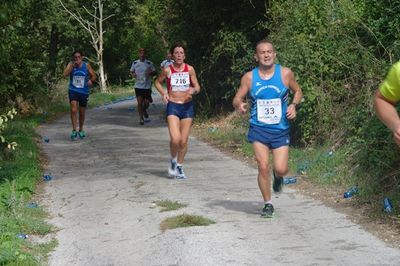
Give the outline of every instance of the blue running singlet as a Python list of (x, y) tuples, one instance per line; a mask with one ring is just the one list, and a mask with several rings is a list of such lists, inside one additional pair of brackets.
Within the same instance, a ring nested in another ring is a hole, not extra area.
[(70, 74), (69, 90), (75, 92), (88, 95), (89, 93), (89, 89), (88, 85), (89, 75), (87, 67), (87, 63), (83, 62), (81, 67), (74, 67)]
[(252, 106), (250, 112), (250, 124), (264, 128), (265, 130), (273, 133), (285, 131), (289, 129), (289, 123), (286, 114), (288, 103), (288, 98), (289, 90), (283, 83), (281, 75), (281, 67), (279, 64), (275, 64), (275, 70), (273, 75), (270, 79), (266, 80), (261, 79), (258, 67), (252, 70), (252, 84), (249, 93), (252, 102)]

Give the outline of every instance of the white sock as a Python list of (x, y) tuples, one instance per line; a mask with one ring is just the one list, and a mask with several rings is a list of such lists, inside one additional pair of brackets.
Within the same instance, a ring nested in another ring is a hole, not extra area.
[(175, 158), (171, 158), (171, 161), (176, 163), (177, 161), (177, 156), (173, 157)]
[(272, 201), (270, 200), (264, 203), (265, 204), (271, 204), (272, 206)]

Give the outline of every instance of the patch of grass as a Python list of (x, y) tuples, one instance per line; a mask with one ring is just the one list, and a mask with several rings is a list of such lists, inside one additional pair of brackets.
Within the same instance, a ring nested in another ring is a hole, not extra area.
[(246, 118), (236, 113), (233, 113), (225, 117), (220, 117), (210, 120), (196, 120), (194, 124), (194, 132), (197, 136), (206, 141), (220, 148), (225, 150), (229, 150), (235, 153), (249, 157), (253, 157), (254, 153), (251, 144), (247, 142), (248, 123)]
[(176, 201), (164, 200), (159, 200), (154, 202), (157, 206), (161, 207), (161, 212), (177, 210), (181, 208), (183, 208), (187, 206), (187, 204), (182, 204)]
[(132, 88), (124, 87), (115, 87), (117, 88), (112, 88), (111, 87), (110, 92), (105, 93), (99, 92), (94, 93), (89, 96), (89, 99), (88, 106), (92, 108), (101, 105), (105, 103), (111, 103), (119, 100), (126, 99), (126, 97), (135, 95), (134, 94), (134, 90)]
[(204, 217), (195, 215), (194, 215), (183, 214), (178, 216), (166, 218), (160, 225), (160, 228), (162, 232), (163, 232), (169, 229), (173, 229), (182, 227), (201, 226), (207, 226), (211, 224), (215, 224), (215, 222), (214, 221)]
[(18, 234), (33, 235), (44, 235), (52, 231), (53, 227), (45, 222), (44, 220), (47, 215), (41, 208), (28, 208), (27, 206), (35, 190), (36, 184), (40, 181), (41, 170), (38, 145), (34, 139), (38, 137), (34, 130), (37, 123), (34, 118), (25, 118), (12, 121), (8, 126), (5, 133), (9, 139), (18, 143), (16, 150), (10, 151), (5, 149), (1, 150), (0, 155), (1, 164), (0, 171), (0, 265), (42, 265), (46, 254), (36, 252), (36, 245), (31, 243), (29, 239), (22, 239), (18, 238)]

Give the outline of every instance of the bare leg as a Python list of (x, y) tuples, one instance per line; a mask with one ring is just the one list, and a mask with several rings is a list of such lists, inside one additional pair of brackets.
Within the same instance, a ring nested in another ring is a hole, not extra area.
[(85, 115), (86, 107), (79, 107), (79, 131), (83, 131), (83, 127), (85, 119)]
[(180, 119), (176, 116), (170, 114), (167, 118), (168, 124), (168, 128), (170, 136), (170, 148), (171, 158), (176, 158), (178, 155), (181, 139), (180, 123)]
[(77, 120), (78, 106), (78, 102), (76, 101), (71, 101), (70, 104), (70, 113), (72, 128), (75, 132), (77, 128)]
[(193, 119), (191, 118), (185, 118), (180, 121), (180, 128), (181, 136), (180, 143), (179, 147), (178, 160), (177, 160), (179, 164), (182, 164), (188, 148), (188, 140), (190, 132)]
[(262, 195), (265, 202), (270, 201), (271, 199), (271, 175), (269, 169), (269, 148), (263, 144), (259, 142), (254, 142), (253, 144), (253, 148), (255, 155), (258, 167), (258, 184)]
[(288, 164), (289, 150), (289, 146), (283, 146), (276, 149), (272, 150), (273, 157), (274, 163), (273, 162), (274, 168), (274, 170), (277, 176), (281, 176), (281, 177), (287, 174), (288, 172)]
[(142, 96), (138, 96), (136, 97), (137, 101), (137, 105), (139, 117), (142, 121), (143, 119), (143, 98)]

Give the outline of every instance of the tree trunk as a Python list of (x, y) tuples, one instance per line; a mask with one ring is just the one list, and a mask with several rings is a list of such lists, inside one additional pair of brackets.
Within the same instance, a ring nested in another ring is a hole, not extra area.
[(58, 44), (58, 39), (59, 35), (58, 30), (56, 24), (53, 23), (51, 26), (50, 42), (49, 49), (49, 69), (50, 79), (52, 79), (55, 77), (56, 73), (57, 62)]
[(103, 56), (103, 9), (103, 5), (102, 0), (98, 0), (99, 15), (98, 24), (99, 29), (98, 31), (99, 35), (98, 50), (99, 73), (100, 77), (100, 88), (101, 92), (105, 92), (107, 91), (106, 78), (104, 73)]
[(107, 92), (106, 77), (104, 71), (103, 61), (101, 60), (99, 60), (99, 65), (98, 63), (99, 69), (99, 81), (100, 91), (103, 92)]

